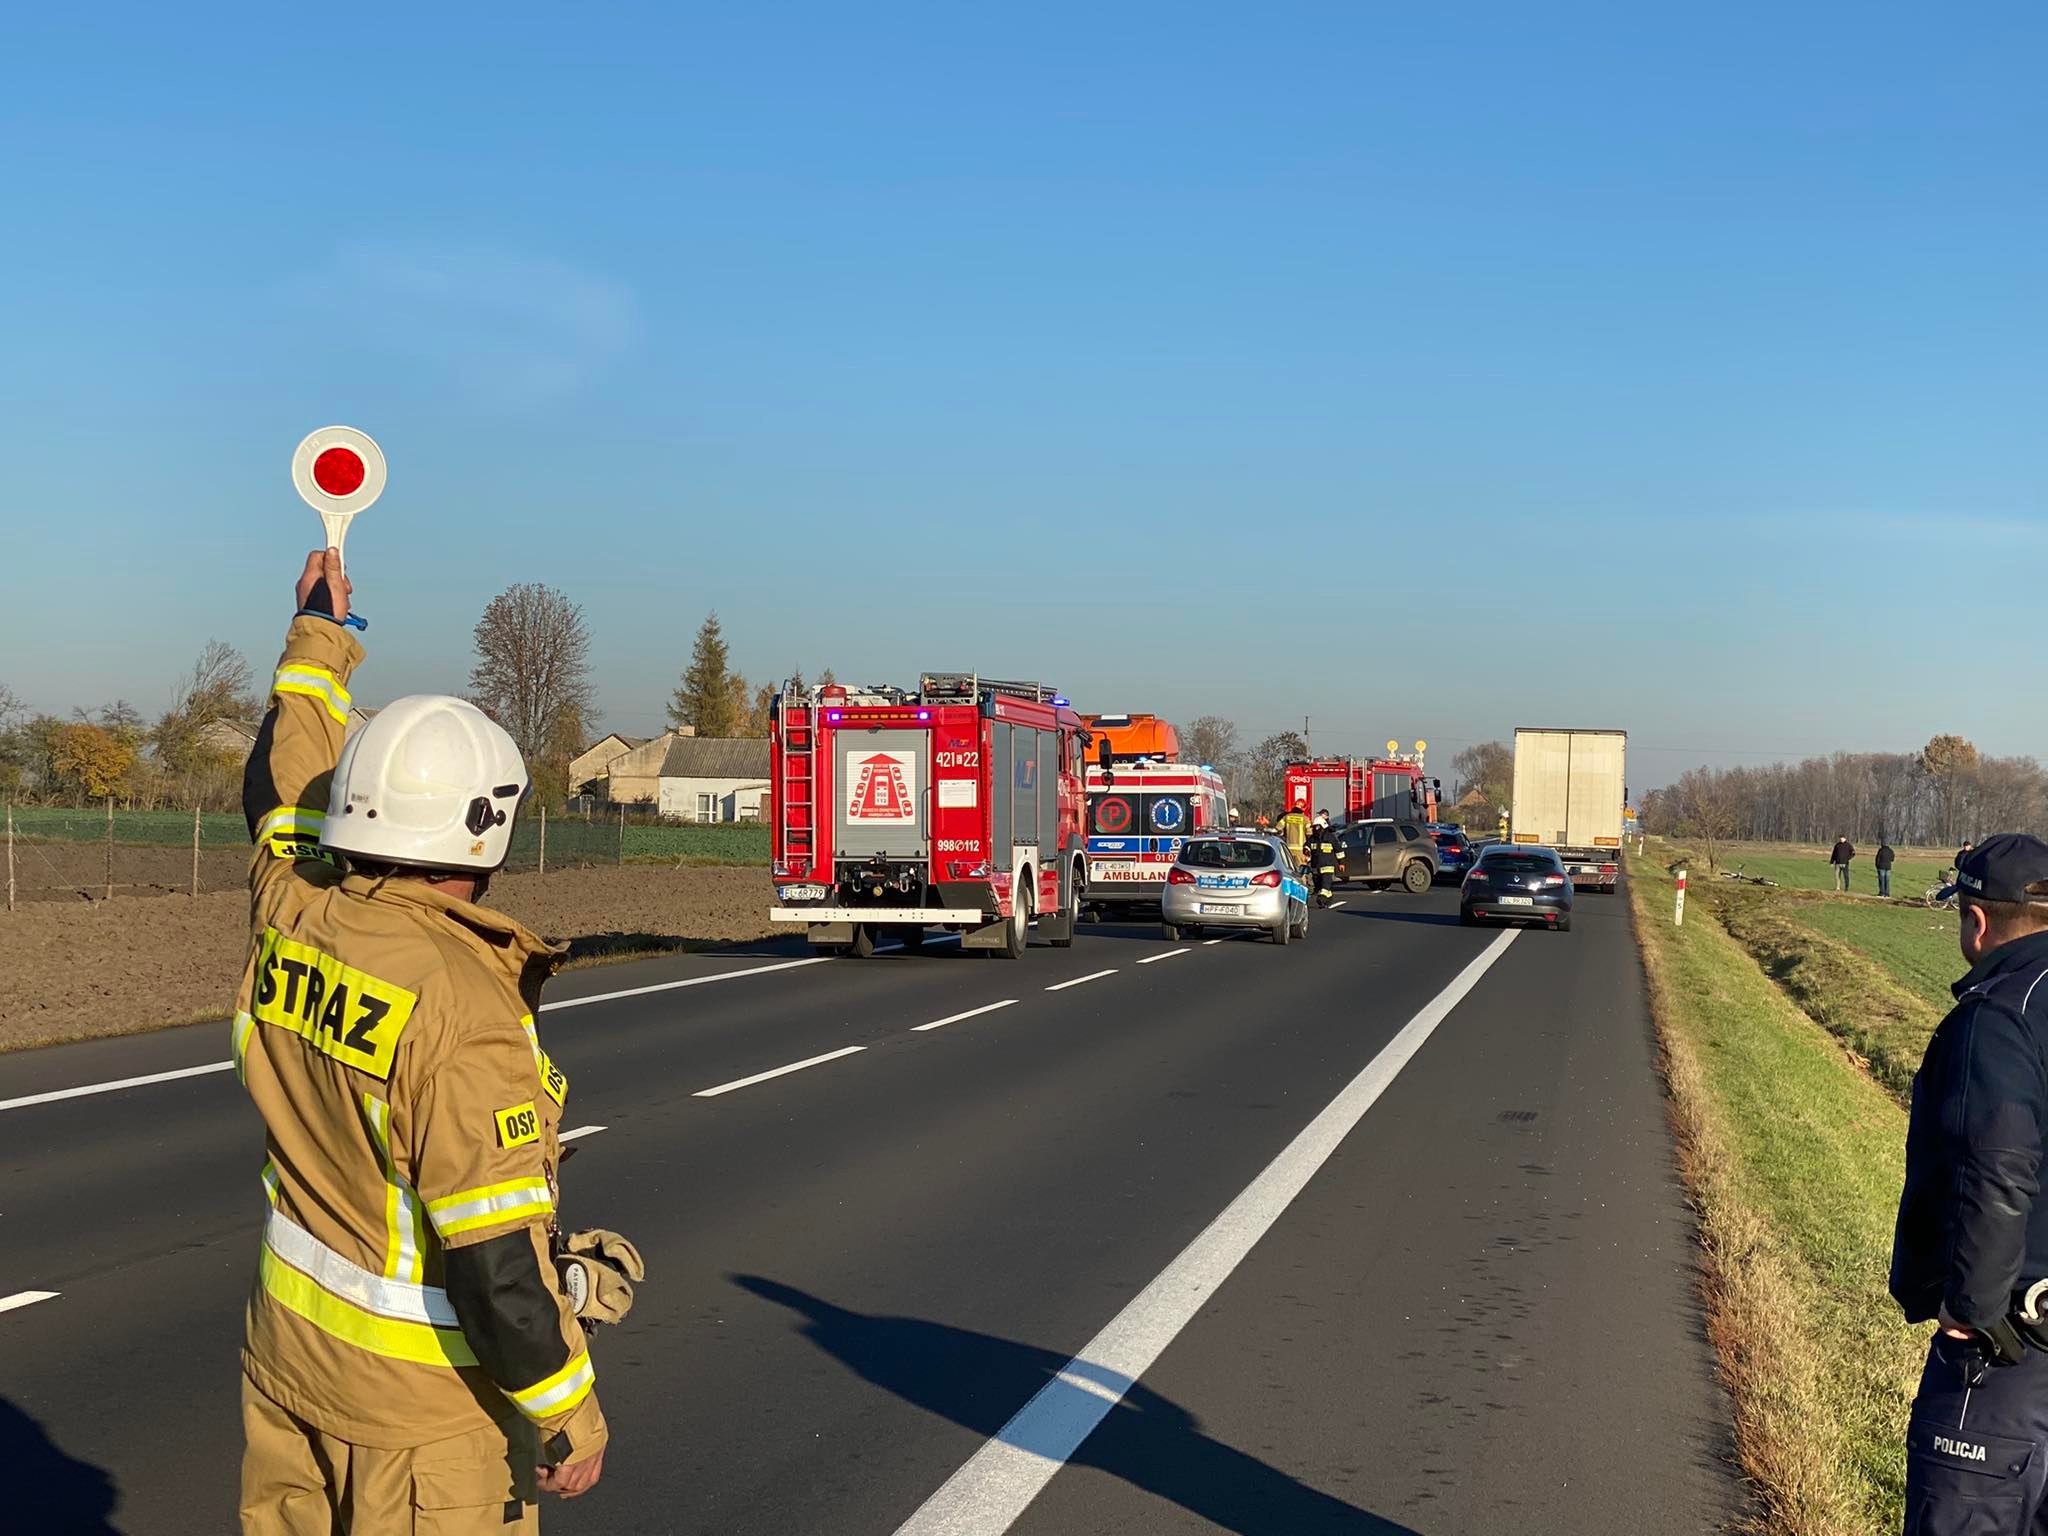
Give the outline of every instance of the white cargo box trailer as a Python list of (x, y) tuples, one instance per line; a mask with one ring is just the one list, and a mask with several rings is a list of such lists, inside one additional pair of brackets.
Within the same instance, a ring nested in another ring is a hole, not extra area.
[(1513, 801), (1511, 811), (1512, 841), (1555, 847), (1575, 885), (1613, 892), (1618, 872), (1626, 797), (1625, 730), (1517, 728), (1514, 734)]

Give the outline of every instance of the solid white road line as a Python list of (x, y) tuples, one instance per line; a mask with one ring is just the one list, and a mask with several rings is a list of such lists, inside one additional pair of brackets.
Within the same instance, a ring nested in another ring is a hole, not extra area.
[(139, 1086), (209, 1074), (233, 1069), (232, 1059), (203, 1065), (8, 1099), (0, 1101), (0, 1111), (108, 1092)]
[(913, 1032), (925, 1032), (1014, 1005), (1018, 1000), (1013, 998), (995, 1002), (913, 1027)]
[(0, 1313), (13, 1310), (57, 1297), (60, 1293), (54, 1291), (28, 1290), (4, 1297), (0, 1297)]
[(1048, 986), (1043, 989), (1048, 992), (1056, 992), (1097, 980), (1117, 973), (1117, 968), (1108, 969)]
[(866, 1050), (865, 1046), (849, 1046), (696, 1092), (695, 1097), (714, 1097)]
[(571, 1130), (561, 1132), (558, 1137), (559, 1142), (567, 1142), (602, 1132), (609, 1127), (602, 1125), (587, 1125)]
[(1520, 930), (1505, 929), (1387, 1044), (1201, 1234), (897, 1530), (896, 1536), (994, 1536), (1008, 1529), (1085, 1439), (1204, 1306), (1438, 1027), (1506, 949)]
[(1184, 947), (1157, 954), (1138, 960), (1137, 964), (1144, 965), (1192, 952), (1189, 948)]
[(1336, 910), (1348, 905), (1348, 899), (1334, 901), (1327, 910)]

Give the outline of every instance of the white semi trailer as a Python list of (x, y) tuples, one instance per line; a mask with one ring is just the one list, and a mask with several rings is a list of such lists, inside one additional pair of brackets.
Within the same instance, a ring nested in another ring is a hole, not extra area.
[(1512, 842), (1553, 846), (1575, 885), (1612, 893), (1618, 874), (1626, 797), (1625, 730), (1517, 728), (1514, 734), (1513, 788), (1510, 829)]

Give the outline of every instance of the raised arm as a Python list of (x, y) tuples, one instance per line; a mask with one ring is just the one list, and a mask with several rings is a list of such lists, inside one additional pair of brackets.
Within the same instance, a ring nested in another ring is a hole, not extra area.
[(339, 863), (319, 847), (332, 773), (343, 743), (350, 705), (347, 683), (364, 652), (346, 624), (351, 590), (336, 550), (310, 552), (296, 586), (297, 607), (271, 687), (269, 706), (245, 770), (242, 803), (255, 850), (251, 865), (252, 920), (259, 926), (268, 919), (276, 893), (293, 878), (328, 881), (339, 877)]

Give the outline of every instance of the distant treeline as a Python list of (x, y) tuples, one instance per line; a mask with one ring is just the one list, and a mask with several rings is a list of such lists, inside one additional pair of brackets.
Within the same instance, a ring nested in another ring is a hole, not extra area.
[(1642, 795), (1640, 807), (1645, 829), (1654, 834), (1742, 840), (1782, 840), (1829, 844), (1840, 834), (1855, 840), (1946, 846), (2004, 831), (2048, 832), (2048, 773), (2033, 757), (1989, 757), (1960, 736), (1937, 736), (1917, 753), (1837, 753), (1792, 764), (1691, 770), (1670, 787)]

